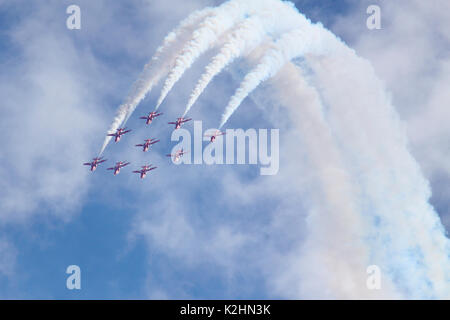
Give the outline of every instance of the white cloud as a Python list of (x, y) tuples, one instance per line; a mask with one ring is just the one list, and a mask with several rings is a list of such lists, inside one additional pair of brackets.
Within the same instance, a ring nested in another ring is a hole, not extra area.
[(100, 119), (99, 97), (96, 93), (95, 81), (104, 70), (88, 51), (81, 50), (73, 40), (69, 30), (56, 28), (52, 14), (42, 8), (10, 30), (9, 34), (17, 50), (18, 60), (5, 66), (1, 78), (2, 114), (1, 125), (5, 132), (1, 158), (4, 164), (1, 169), (2, 178), (0, 196), (1, 209), (0, 214), (2, 222), (9, 221), (24, 221), (32, 215), (50, 212), (64, 219), (69, 217), (74, 208), (78, 208), (83, 195), (88, 189), (86, 168), (81, 165), (91, 153), (93, 140), (88, 139), (98, 132), (98, 127), (103, 123)]

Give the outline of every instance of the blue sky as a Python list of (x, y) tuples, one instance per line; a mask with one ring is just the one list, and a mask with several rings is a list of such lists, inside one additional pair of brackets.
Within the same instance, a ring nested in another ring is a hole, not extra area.
[[(275, 177), (260, 177), (258, 166), (174, 166), (165, 156), (175, 143), (170, 141), (171, 128), (166, 124), (179, 114), (210, 53), (201, 58), (176, 86), (160, 108), (164, 115), (147, 128), (138, 117), (152, 110), (159, 93), (160, 85), (145, 98), (126, 125), (134, 130), (118, 144), (110, 143), (104, 154), (109, 161), (92, 174), (81, 164), (96, 155), (117, 108), (144, 66), (164, 37), (179, 21), (194, 10), (222, 1), (71, 1), (4, 1), (0, 3), (0, 64), (3, 71), (0, 77), (0, 94), (3, 99), (1, 124), (8, 131), (3, 137), (1, 157), (4, 164), (0, 174), (3, 180), (0, 211), (0, 250), (5, 258), (0, 259), (0, 298), (52, 299), (215, 298), (282, 298), (290, 295), (270, 289), (270, 270), (259, 266), (274, 263), (305, 237), (304, 233), (307, 199), (298, 198), (295, 191), (281, 182), (290, 176), (293, 128), (288, 124), (274, 120), (269, 113), (277, 107), (268, 102), (268, 110), (258, 106), (258, 99), (247, 99), (228, 124), (233, 128), (280, 128), (280, 173)], [(352, 1), (294, 1), (299, 10), (314, 21), (320, 21), (373, 62), (377, 71), (394, 93), (394, 101), (403, 107), (408, 101), (404, 87), (394, 87), (396, 79), (388, 71), (386, 60), (378, 60), (370, 54), (370, 44), (378, 43), (380, 51), (387, 34), (359, 36), (349, 23), (365, 13)], [(229, 73), (221, 73), (204, 93), (189, 116), (203, 120), (204, 129), (216, 126), (223, 107), (238, 85)], [(412, 136), (412, 147), (432, 184), (433, 202), (441, 215), (447, 216), (448, 172), (434, 161), (442, 155), (430, 156), (420, 153), (423, 136)], [(67, 30), (65, 8), (71, 4), (79, 4), (82, 14), (82, 30)], [(82, 275), (82, 290), (67, 290), (65, 269), (72, 264), (80, 265)], [(148, 161), (159, 167), (142, 181), (130, 172)], [(133, 145), (152, 136), (161, 139), (148, 154), (143, 154)], [(119, 160), (127, 160), (133, 163), (115, 177), (104, 169)], [(267, 246), (279, 253), (279, 257), (261, 255)], [(413, 119), (405, 108), (400, 108), (401, 118)], [(437, 132), (435, 136), (444, 137), (448, 132)], [(423, 126), (414, 119), (411, 126)], [(294, 154), (302, 160), (302, 152)]]

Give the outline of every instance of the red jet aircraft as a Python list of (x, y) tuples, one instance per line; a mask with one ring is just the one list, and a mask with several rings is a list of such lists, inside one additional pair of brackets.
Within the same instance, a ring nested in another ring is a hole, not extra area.
[(157, 168), (158, 167), (151, 167), (151, 163), (150, 165), (145, 165), (141, 167), (143, 169), (139, 170), (133, 171), (133, 173), (140, 173), (140, 178), (142, 179), (146, 177), (147, 172), (153, 170)]
[(163, 114), (164, 113), (157, 113), (156, 111), (152, 111), (154, 112), (150, 112), (147, 116), (142, 116), (138, 119), (145, 119), (147, 125), (151, 124), (151, 123), (154, 118), (159, 116)]
[(176, 153), (174, 154), (169, 154), (165, 155), (168, 157), (173, 157), (174, 162), (175, 162), (179, 161), (182, 156), (187, 153), (189, 152), (187, 151), (183, 151), (183, 149), (176, 151)]
[(107, 136), (111, 136), (115, 137), (115, 142), (118, 142), (123, 134), (130, 132), (132, 130), (126, 130), (126, 128), (118, 128), (116, 131), (116, 133), (107, 134)]
[(184, 117), (180, 117), (174, 122), (168, 122), (168, 124), (175, 124), (175, 129), (179, 129), (183, 123), (187, 122), (188, 121), (192, 120), (191, 118), (187, 119), (182, 118)]
[(210, 140), (211, 144), (215, 140), (217, 136), (221, 136), (227, 134), (224, 132), (222, 132), (218, 130), (213, 134), (205, 134), (206, 137), (210, 137)]
[(97, 157), (92, 159), (94, 160), (91, 162), (83, 163), (83, 165), (89, 165), (90, 167), (90, 171), (95, 171), (98, 165), (99, 164), (104, 162), (108, 160), (106, 159), (101, 159), (104, 157)]
[(154, 145), (153, 144), (158, 142), (161, 140), (150, 139), (146, 139), (143, 144), (138, 144), (134, 146), (143, 147), (143, 152), (149, 151), (148, 150), (150, 145)]
[(110, 168), (107, 168), (107, 170), (114, 170), (114, 175), (117, 175), (120, 171), (121, 168), (129, 164), (130, 164), (130, 162), (126, 162), (126, 163), (122, 161), (118, 161), (120, 162), (117, 162), (115, 166)]

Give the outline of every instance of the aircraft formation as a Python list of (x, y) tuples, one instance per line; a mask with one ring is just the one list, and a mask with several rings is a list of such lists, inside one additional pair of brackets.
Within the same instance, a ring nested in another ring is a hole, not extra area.
[[(142, 148), (142, 152), (147, 152), (152, 145), (160, 141), (159, 139), (149, 138), (150, 139), (145, 139), (143, 143), (137, 144), (134, 146)], [(90, 171), (96, 171), (98, 165), (108, 160), (101, 157), (94, 157), (91, 162), (82, 163), (85, 165), (90, 166)], [(115, 133), (108, 134), (108, 136), (114, 137), (115, 143), (119, 142), (122, 136), (133, 130), (125, 128), (118, 128)], [(152, 167), (152, 164), (141, 166), (141, 169), (133, 171), (133, 173), (139, 173), (141, 179), (145, 178), (148, 172), (157, 168), (158, 167)], [(114, 175), (120, 174), (120, 169), (130, 164), (130, 162), (123, 161), (119, 161), (112, 167), (106, 169), (108, 170), (112, 170)], [(144, 120), (146, 125), (150, 125), (155, 118), (163, 114), (164, 113), (153, 112), (149, 112), (149, 115), (138, 117)], [(180, 117), (178, 117), (175, 122), (168, 122), (168, 124), (175, 125), (175, 130), (179, 129), (183, 124), (193, 119)], [(172, 154), (168, 154), (165, 156), (173, 158), (173, 161), (177, 162), (185, 154), (189, 152), (181, 149)], [(214, 142), (215, 137), (226, 134), (223, 132), (217, 131), (214, 133), (206, 136), (210, 137), (210, 142)]]

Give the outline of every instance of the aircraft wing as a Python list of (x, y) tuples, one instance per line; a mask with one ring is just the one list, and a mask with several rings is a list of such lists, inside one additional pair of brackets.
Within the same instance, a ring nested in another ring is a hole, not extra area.
[(142, 144), (136, 144), (138, 145), (134, 145), (140, 147), (145, 146)]
[(107, 136), (115, 136), (117, 134), (113, 133), (111, 134), (107, 134)]
[(133, 173), (141, 173), (141, 171), (133, 171)]
[(176, 122), (168, 122), (168, 124), (176, 124)]
[(141, 117), (138, 118), (140, 119), (145, 119), (149, 118), (145, 116), (141, 116)]
[(156, 140), (154, 141), (153, 141), (149, 144), (153, 144), (159, 142), (161, 140)]
[(102, 163), (108, 160), (106, 159), (102, 160), (101, 160), (97, 162), (97, 164)]
[(185, 119), (180, 122), (184, 123), (188, 121), (192, 120), (192, 118), (188, 118), (190, 119)]
[(112, 167), (111, 168), (107, 168), (107, 170), (114, 170), (116, 168)]
[(91, 165), (91, 163), (83, 163), (83, 165)]

